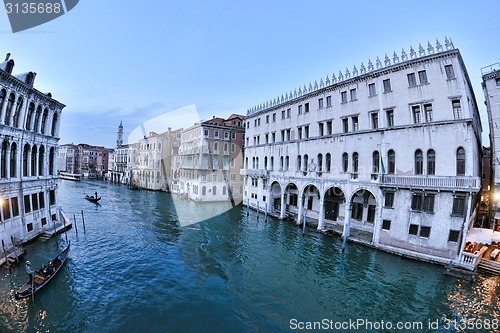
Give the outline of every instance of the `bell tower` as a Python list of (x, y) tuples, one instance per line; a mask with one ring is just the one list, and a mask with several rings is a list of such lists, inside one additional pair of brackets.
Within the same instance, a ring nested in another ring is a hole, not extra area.
[(119, 127), (118, 125), (118, 129), (117, 142), (116, 140), (117, 147), (119, 147), (123, 145), (123, 126), (121, 121)]

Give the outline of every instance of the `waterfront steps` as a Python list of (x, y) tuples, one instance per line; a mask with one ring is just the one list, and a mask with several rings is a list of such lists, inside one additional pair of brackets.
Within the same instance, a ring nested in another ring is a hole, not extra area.
[(481, 272), (489, 274), (496, 275), (500, 276), (500, 263), (492, 260), (481, 260), (481, 261), (478, 266), (478, 270)]

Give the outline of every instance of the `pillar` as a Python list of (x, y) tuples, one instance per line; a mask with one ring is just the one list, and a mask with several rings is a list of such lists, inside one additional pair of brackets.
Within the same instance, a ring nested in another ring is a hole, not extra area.
[(3, 104), (0, 116), (0, 124), (4, 125), (5, 124), (4, 120), (7, 106), (9, 97), (11, 92), (12, 91), (6, 91), (6, 95), (4, 99), (4, 103)]
[(345, 212), (344, 224), (343, 235), (345, 235), (345, 237), (349, 237), (350, 235), (350, 226), (351, 212), (352, 208), (351, 203), (346, 203)]
[(285, 203), (286, 198), (286, 194), (282, 191), (281, 196), (281, 206), (280, 215), (280, 219), (284, 219), (286, 214), (286, 201)]
[(324, 201), (322, 198), (319, 202), (319, 208), (318, 225), (317, 230), (321, 230), (324, 229), (324, 221), (325, 217), (324, 210)]
[(304, 212), (304, 208), (305, 196), (302, 196), (298, 201), (298, 215), (296, 224), (299, 225), (301, 224)]
[(7, 145), (6, 157), (5, 159), (6, 167), (5, 165), (6, 174), (6, 178), (10, 178), (10, 161), (11, 145)]

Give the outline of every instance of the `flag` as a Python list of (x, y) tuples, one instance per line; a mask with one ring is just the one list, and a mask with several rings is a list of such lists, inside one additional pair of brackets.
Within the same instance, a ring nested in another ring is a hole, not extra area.
[(385, 167), (383, 162), (383, 158), (381, 158), (381, 168), (382, 174), (385, 174), (386, 172)]

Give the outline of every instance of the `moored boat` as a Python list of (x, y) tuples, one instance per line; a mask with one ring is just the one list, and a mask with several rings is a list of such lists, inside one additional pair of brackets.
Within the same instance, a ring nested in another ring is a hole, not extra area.
[(26, 298), (31, 296), (46, 285), (59, 271), (65, 262), (67, 258), (70, 248), (70, 243), (68, 243), (67, 247), (56, 256), (48, 265), (44, 265), (33, 274), (33, 282), (27, 281), (15, 294), (16, 299), (21, 299)]
[(60, 172), (60, 178), (63, 179), (76, 181), (80, 181), (82, 175), (80, 174), (71, 173), (67, 172)]

